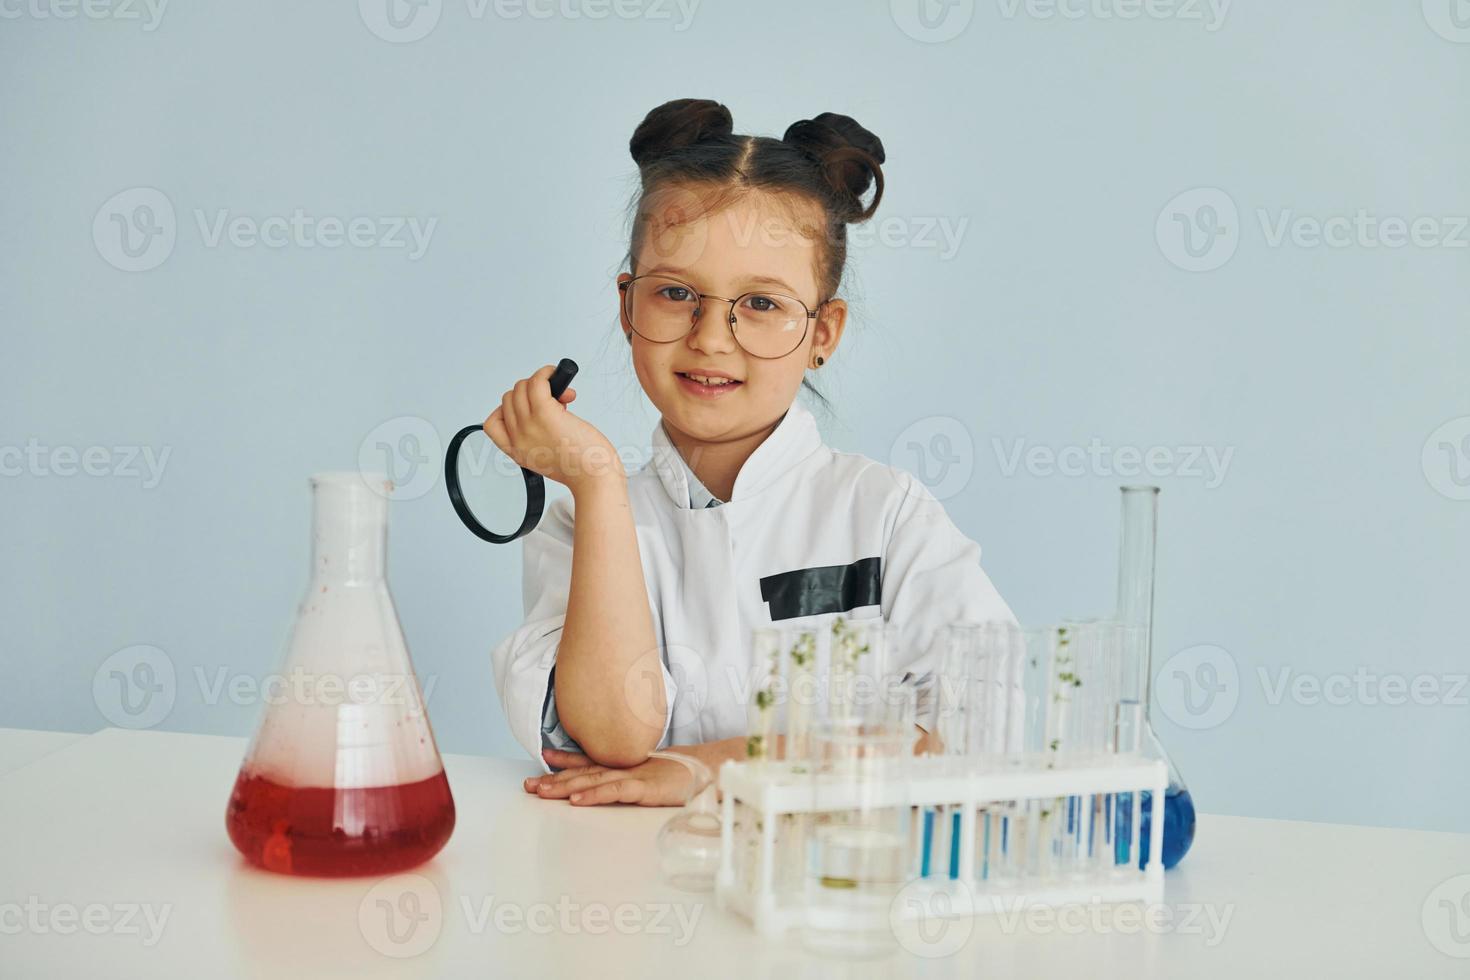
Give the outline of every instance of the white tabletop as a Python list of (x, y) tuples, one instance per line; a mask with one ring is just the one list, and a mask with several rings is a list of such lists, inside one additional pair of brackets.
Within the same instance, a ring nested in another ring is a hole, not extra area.
[[(802, 950), (798, 939), (766, 943), (707, 896), (683, 894), (660, 883), (655, 869), (654, 834), (672, 810), (575, 807), (528, 797), (520, 789), (531, 763), (460, 755), (444, 759), (457, 804), (458, 827), (443, 853), (405, 878), (332, 880), (295, 879), (257, 871), (244, 864), (224, 833), (224, 810), (245, 746), (244, 739), (110, 729), (56, 747), (59, 740), (33, 739), (53, 751), (0, 775), (0, 970), (4, 977), (144, 977), (589, 976), (837, 976), (1096, 977), (1464, 977), (1470, 974), (1470, 836), (1202, 815), (1194, 851), (1165, 881), (1170, 927), (1155, 932), (1127, 919), (988, 918), (951, 924), (931, 942), (911, 938), (892, 958), (868, 964), (822, 960)], [(19, 733), (0, 731), (0, 744), (21, 742)]]

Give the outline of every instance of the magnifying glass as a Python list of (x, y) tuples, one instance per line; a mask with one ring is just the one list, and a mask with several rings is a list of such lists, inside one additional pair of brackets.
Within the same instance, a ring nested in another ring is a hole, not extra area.
[[(466, 495), (460, 476), (483, 474), (486, 470), (495, 468), (497, 459), (505, 459), (483, 431), (483, 423), (464, 426), (450, 441), (445, 458), (445, 481), (451, 503), (460, 519), (470, 531), (483, 540), (499, 544), (509, 543), (530, 532), (539, 522), (545, 505), (545, 486), (543, 476), (521, 467), (525, 490), (523, 502), (520, 493), (507, 489), (508, 481), (475, 480), (469, 484), (473, 492)], [(552, 397), (560, 399), (578, 370), (578, 365), (570, 359), (563, 358), (548, 380)], [(520, 524), (508, 533), (497, 533), (476, 517), (478, 513), (493, 526), (505, 528)], [(476, 433), (481, 435), (465, 448), (468, 442)]]

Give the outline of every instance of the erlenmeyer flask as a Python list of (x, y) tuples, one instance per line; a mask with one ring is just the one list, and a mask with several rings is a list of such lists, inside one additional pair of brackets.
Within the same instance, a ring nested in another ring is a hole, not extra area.
[[(1141, 632), (1144, 660), (1146, 664), (1142, 709), (1142, 747), (1145, 754), (1162, 759), (1168, 767), (1168, 784), (1164, 806), (1162, 858), (1165, 869), (1174, 867), (1184, 857), (1195, 839), (1196, 816), (1192, 798), (1179, 772), (1160, 742), (1151, 724), (1150, 700), (1153, 672), (1152, 637), (1158, 486), (1123, 486), (1122, 490), (1122, 513), (1116, 619), (1127, 627), (1137, 627)], [(1150, 794), (1144, 793), (1142, 803), (1139, 867), (1147, 861), (1150, 838), (1151, 807)]]
[(312, 571), (307, 592), (298, 609), (281, 673), (262, 686), (266, 707), (229, 801), (226, 824), (230, 839), (251, 863), (277, 873), (323, 876), (383, 874), (406, 869), (429, 859), (445, 845), (456, 823), (453, 801), (385, 577), (387, 480), (349, 472), (314, 475)]

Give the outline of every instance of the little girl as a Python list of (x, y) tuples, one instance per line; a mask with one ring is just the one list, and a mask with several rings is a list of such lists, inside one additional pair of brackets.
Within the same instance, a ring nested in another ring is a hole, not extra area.
[(836, 295), (846, 259), (847, 225), (871, 218), (882, 195), (882, 142), (850, 117), (828, 113), (792, 124), (781, 139), (733, 135), (731, 113), (717, 102), (684, 99), (658, 106), (637, 126), (629, 147), (642, 175), (626, 272), (617, 278), (621, 325), (641, 387), (661, 415), (649, 464), (627, 476), (612, 445), (592, 424), (567, 410), (576, 392), (551, 397), (548, 366), (514, 385), (485, 423), (485, 432), (512, 460), (570, 488), (524, 542), (525, 623), (493, 652), (495, 679), (512, 733), (549, 774), (526, 780), (527, 792), (577, 803), (681, 804), (688, 780), (682, 765), (648, 755), (661, 746), (694, 755), (712, 767), (743, 754), (753, 628), (882, 617), (899, 631), (893, 666), (918, 687), (933, 675), (931, 647), (948, 623), (1014, 619), (979, 564), (979, 547), (960, 533), (924, 485), (908, 473), (824, 446), (812, 416), (795, 398), (807, 375), (831, 365), (843, 334), (848, 308)]

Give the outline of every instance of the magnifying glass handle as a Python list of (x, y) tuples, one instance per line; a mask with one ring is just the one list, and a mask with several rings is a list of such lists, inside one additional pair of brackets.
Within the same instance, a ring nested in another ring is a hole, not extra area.
[[(499, 544), (508, 543), (530, 532), (538, 524), (544, 510), (545, 496), (545, 484), (542, 476), (522, 467), (527, 494), (526, 512), (520, 527), (510, 534), (499, 534), (484, 527), (474, 516), (464, 499), (460, 485), (457, 460), (463, 442), (470, 435), (484, 427), (481, 423), (464, 426), (452, 439), (447, 449), (445, 461), (445, 482), (451, 503), (460, 519), (471, 532), (485, 541)], [(559, 399), (579, 369), (575, 361), (563, 357), (548, 380), (552, 397)]]

